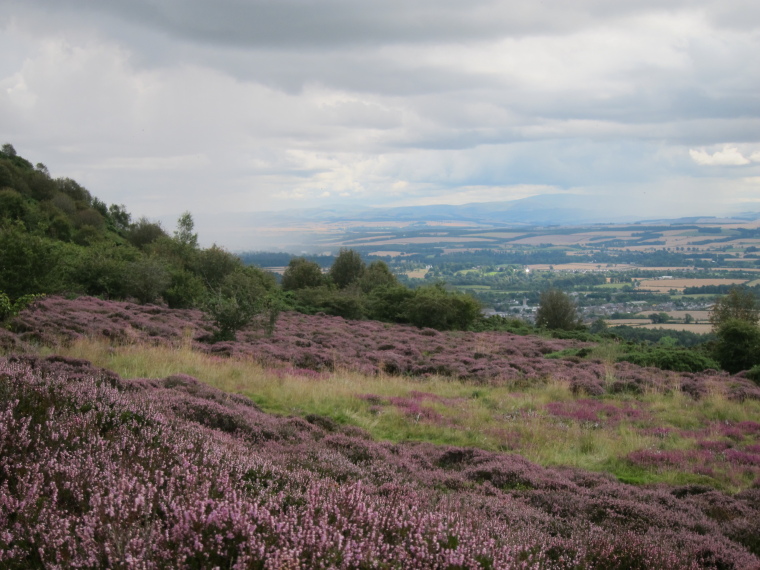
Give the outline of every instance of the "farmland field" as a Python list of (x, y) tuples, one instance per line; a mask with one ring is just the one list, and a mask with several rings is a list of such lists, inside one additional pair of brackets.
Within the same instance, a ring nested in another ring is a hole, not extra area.
[(681, 323), (663, 323), (657, 324), (650, 323), (642, 325), (642, 328), (655, 329), (660, 328), (666, 330), (682, 330), (702, 334), (708, 333), (712, 331), (712, 326), (707, 323), (693, 323), (689, 324)]
[(746, 283), (748, 279), (712, 278), (694, 278), (690, 279), (645, 279), (640, 281), (639, 286), (639, 290), (657, 290), (666, 291), (673, 289), (680, 291), (687, 287), (695, 287), (711, 285), (733, 285)]

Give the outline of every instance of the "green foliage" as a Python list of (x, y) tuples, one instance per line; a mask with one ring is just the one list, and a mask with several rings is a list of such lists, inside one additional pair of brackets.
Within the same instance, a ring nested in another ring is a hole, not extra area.
[(0, 323), (5, 323), (43, 295), (38, 295), (30, 294), (16, 298), (13, 302), (7, 294), (0, 290)]
[(606, 322), (603, 318), (597, 318), (592, 324), (589, 329), (589, 332), (593, 334), (602, 334), (608, 331), (608, 326)]
[(198, 237), (197, 233), (193, 233), (194, 227), (194, 221), (190, 212), (186, 211), (179, 217), (177, 224), (177, 228), (174, 233), (174, 239), (181, 244), (194, 249), (198, 247)]
[(698, 350), (659, 346), (651, 348), (642, 347), (631, 351), (616, 360), (625, 361), (641, 366), (647, 366), (679, 372), (699, 372), (709, 369), (719, 369), (720, 365), (714, 359)]
[(200, 277), (183, 268), (174, 268), (169, 269), (170, 279), (169, 285), (163, 293), (163, 296), (170, 308), (184, 309), (198, 307), (202, 303), (207, 291), (203, 281)]
[(542, 328), (550, 329), (569, 330), (577, 329), (582, 326), (577, 313), (577, 309), (576, 305), (569, 295), (557, 289), (550, 289), (540, 294), (540, 305), (536, 315), (536, 326)]
[(760, 318), (760, 312), (755, 295), (749, 290), (736, 287), (732, 287), (727, 295), (722, 297), (716, 301), (710, 314), (710, 321), (713, 326), (713, 329), (717, 332), (723, 324), (730, 320), (739, 320), (744, 321), (752, 325), (757, 325)]
[(381, 287), (392, 287), (398, 285), (398, 281), (396, 277), (390, 270), (385, 262), (378, 260), (372, 262), (366, 268), (361, 276), (358, 280), (358, 285), (364, 293), (370, 293), (374, 290)]
[(365, 315), (364, 298), (356, 288), (348, 288), (340, 291), (330, 286), (325, 285), (318, 287), (300, 289), (291, 292), (295, 309), (308, 314), (323, 313), (348, 319), (362, 319)]
[(140, 252), (135, 248), (127, 246), (118, 246), (111, 244), (101, 243), (87, 248), (81, 248), (72, 266), (72, 277), (76, 290), (91, 295), (113, 299), (124, 298), (127, 294), (129, 264), (136, 262), (141, 256)]
[(131, 223), (131, 214), (126, 209), (126, 205), (117, 205), (113, 204), (108, 207), (108, 217), (114, 230), (118, 231), (120, 233), (124, 233), (129, 230)]
[(422, 287), (414, 291), (414, 296), (408, 299), (403, 306), (403, 316), (412, 324), (419, 327), (428, 327), (440, 330), (466, 330), (480, 317), (480, 305), (473, 297), (457, 292), (448, 293), (441, 284)]
[(217, 290), (210, 291), (204, 302), (204, 308), (218, 329), (214, 340), (234, 340), (236, 332), (250, 324), (257, 315), (265, 315), (266, 321), (266, 326), (269, 331), (273, 329), (277, 314), (282, 306), (278, 299), (271, 298), (274, 281), (267, 276), (263, 271), (250, 268), (241, 268), (225, 277)]
[(162, 229), (160, 224), (151, 222), (145, 217), (141, 217), (136, 223), (130, 226), (126, 234), (127, 240), (137, 248), (144, 249), (162, 237), (167, 237), (166, 232)]
[(403, 313), (407, 302), (415, 296), (414, 291), (404, 286), (396, 284), (397, 285), (385, 285), (374, 288), (367, 297), (367, 317), (376, 320), (391, 322), (408, 322), (407, 316)]
[(715, 338), (712, 333), (706, 334), (700, 334), (689, 331), (674, 330), (652, 329), (637, 327), (633, 327), (624, 325), (620, 326), (609, 327), (604, 335), (608, 336), (615, 337), (625, 340), (635, 342), (659, 343), (660, 339), (664, 337), (668, 337), (676, 340), (677, 344), (682, 347), (693, 347), (710, 341)]
[(194, 257), (192, 264), (192, 268), (197, 276), (202, 280), (206, 287), (213, 290), (218, 289), (226, 277), (235, 271), (243, 269), (243, 264), (239, 258), (220, 247), (215, 244), (209, 248), (199, 251)]
[(716, 359), (724, 369), (732, 373), (750, 369), (760, 363), (760, 329), (754, 324), (746, 320), (737, 318), (730, 318), (721, 323), (716, 330), (717, 340), (714, 349), (714, 354)]
[(745, 372), (745, 376), (760, 386), (760, 364), (757, 364)]
[(334, 283), (340, 289), (344, 289), (359, 279), (365, 271), (365, 265), (360, 255), (357, 251), (350, 249), (342, 248), (329, 271), (329, 275)]
[(161, 260), (154, 257), (144, 257), (134, 262), (128, 264), (126, 275), (126, 294), (135, 298), (142, 304), (156, 302), (171, 283), (171, 277), (164, 264)]
[(659, 313), (651, 313), (648, 317), (653, 324), (660, 324), (667, 323), (670, 319), (669, 315), (663, 311)]
[(22, 225), (16, 224), (0, 229), (0, 289), (5, 291), (11, 298), (17, 298), (27, 294), (57, 293), (66, 290), (70, 284), (69, 275), (74, 250), (55, 240), (27, 233)]
[(318, 287), (324, 283), (324, 279), (321, 268), (317, 263), (308, 260), (302, 257), (297, 257), (290, 260), (288, 266), (284, 272), (281, 285), (284, 291), (292, 291), (305, 288)]
[[(3, 188), (0, 181), (0, 220), (8, 220), (12, 221), (24, 219), (28, 213), (29, 208), (23, 196), (14, 189), (7, 187)], [(1, 178), (2, 172), (0, 173)]]
[(491, 316), (480, 318), (469, 329), (477, 332), (492, 331), (501, 331), (521, 335), (527, 335), (533, 333), (534, 329), (531, 323), (518, 318), (512, 318), (499, 315), (491, 315)]

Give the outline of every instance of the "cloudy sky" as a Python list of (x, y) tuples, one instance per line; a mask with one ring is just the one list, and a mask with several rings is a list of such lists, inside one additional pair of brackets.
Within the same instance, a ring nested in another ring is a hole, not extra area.
[(346, 205), (413, 205), (508, 200), (549, 193), (586, 194), (629, 213), (645, 216), (713, 215), (760, 208), (760, 2), (753, 0), (181, 0), (0, 0), (0, 137), (33, 162), (44, 162), (54, 176), (72, 176), (106, 202), (124, 204), (134, 214), (158, 218), (175, 217), (187, 209), (204, 221), (214, 214)]

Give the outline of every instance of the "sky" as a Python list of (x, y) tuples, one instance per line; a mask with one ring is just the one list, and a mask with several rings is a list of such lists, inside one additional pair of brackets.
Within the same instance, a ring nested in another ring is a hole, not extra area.
[(513, 200), (543, 194), (581, 194), (619, 213), (648, 217), (719, 215), (760, 210), (760, 8), (758, 0), (372, 0), (0, 0), (0, 143), (10, 142), (22, 157), (46, 164), (52, 175), (73, 177), (106, 203), (124, 204), (133, 215), (168, 220), (190, 210), (203, 239), (223, 239), (213, 221), (228, 214), (306, 208), (451, 204)]

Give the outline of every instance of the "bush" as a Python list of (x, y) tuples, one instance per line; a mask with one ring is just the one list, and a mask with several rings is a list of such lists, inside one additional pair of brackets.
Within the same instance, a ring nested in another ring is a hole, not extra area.
[(1, 291), (0, 292), (0, 323), (4, 323), (8, 320), (15, 316), (25, 308), (41, 296), (39, 295), (24, 295), (12, 301), (8, 295)]
[(171, 284), (171, 278), (162, 261), (155, 258), (144, 258), (131, 263), (127, 267), (126, 290), (127, 294), (134, 297), (142, 304), (154, 302), (160, 298), (165, 290)]
[(480, 305), (473, 297), (460, 293), (449, 293), (439, 284), (423, 287), (414, 291), (414, 295), (405, 302), (403, 308), (403, 314), (410, 323), (421, 328), (426, 327), (442, 330), (450, 330), (455, 329), (466, 330), (480, 317)]
[(203, 307), (212, 319), (218, 330), (215, 336), (215, 340), (235, 340), (235, 333), (252, 322), (257, 315), (268, 313), (268, 329), (272, 329), (279, 309), (279, 303), (270, 303), (268, 299), (273, 283), (263, 271), (248, 267), (245, 267), (226, 276), (218, 289), (211, 291), (208, 295)]
[(499, 315), (492, 315), (487, 317), (483, 317), (478, 320), (469, 328), (476, 332), (494, 331), (507, 332), (524, 336), (533, 333), (534, 329), (531, 323), (518, 318), (512, 318)]
[(410, 299), (414, 297), (414, 292), (406, 287), (401, 285), (380, 286), (372, 290), (367, 299), (367, 317), (376, 320), (401, 323), (408, 322), (403, 310), (404, 304)]
[(0, 289), (5, 291), (11, 298), (17, 298), (27, 294), (60, 293), (70, 285), (68, 273), (72, 265), (70, 259), (75, 247), (46, 238), (26, 233), (23, 225), (16, 224), (0, 229)]
[(760, 363), (760, 329), (751, 322), (735, 318), (731, 318), (720, 324), (716, 331), (718, 339), (715, 344), (714, 353), (716, 359), (724, 369), (731, 373), (736, 373), (740, 371), (749, 369)]
[(326, 286), (301, 289), (292, 292), (296, 310), (309, 314), (314, 314), (320, 312), (330, 315), (355, 320), (361, 319), (365, 316), (364, 299), (358, 290), (354, 288), (339, 290)]
[(715, 360), (704, 354), (694, 350), (663, 347), (658, 347), (651, 349), (632, 352), (618, 358), (618, 362), (626, 361), (641, 366), (648, 366), (679, 372), (700, 372), (709, 369), (718, 369), (720, 365)]
[(760, 385), (760, 365), (755, 365), (745, 373), (745, 377), (751, 380), (756, 384)]

